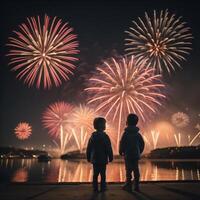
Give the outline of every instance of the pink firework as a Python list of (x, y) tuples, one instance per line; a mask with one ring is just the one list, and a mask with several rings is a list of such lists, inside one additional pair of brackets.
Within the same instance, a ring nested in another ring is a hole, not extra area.
[(14, 31), (17, 37), (9, 37), (9, 42), (7, 45), (11, 47), (8, 55), (10, 59), (9, 65), (13, 65), (12, 71), (17, 71), (17, 79), (23, 79), (25, 84), (28, 84), (29, 87), (36, 83), (36, 87), (39, 88), (43, 85), (44, 89), (48, 89), (52, 87), (53, 83), (57, 87), (62, 84), (62, 80), (69, 80), (69, 74), (73, 74), (74, 67), (75, 69), (74, 61), (78, 60), (75, 56), (80, 51), (76, 48), (78, 47), (77, 36), (72, 33), (73, 29), (68, 26), (68, 23), (62, 23), (61, 19), (57, 19), (55, 16), (52, 20), (45, 14), (44, 22), (41, 21), (39, 16), (35, 17), (27, 18), (27, 23), (24, 23), (19, 26), (20, 30), (18, 31)]
[(58, 102), (51, 104), (46, 110), (43, 115), (43, 119), (42, 120), (44, 127), (48, 129), (51, 136), (58, 137), (60, 133), (60, 129), (61, 125), (64, 129), (65, 124), (67, 123), (68, 117), (71, 112), (73, 108), (74, 107), (69, 104), (64, 102)]
[(25, 140), (26, 139), (30, 137), (28, 136), (30, 136), (32, 132), (32, 128), (31, 127), (28, 123), (24, 122), (20, 122), (14, 130), (15, 132), (16, 137), (21, 140)]
[(161, 81), (161, 75), (156, 75), (154, 69), (145, 66), (145, 62), (139, 65), (136, 65), (136, 61), (133, 56), (126, 59), (124, 58), (118, 61), (113, 58), (111, 61), (106, 62), (102, 65), (97, 67), (97, 71), (95, 75), (90, 79), (89, 87), (85, 89), (90, 95), (90, 99), (88, 100), (88, 104), (92, 104), (96, 107), (96, 112), (102, 112), (105, 116), (105, 117), (110, 119), (117, 125), (118, 129), (118, 133), (117, 146), (119, 145), (120, 134), (122, 130), (122, 123), (125, 125), (124, 123), (128, 114), (133, 112), (137, 114), (143, 122), (146, 120), (148, 115), (152, 115), (152, 113), (156, 113), (158, 106), (161, 106), (161, 101), (166, 98), (163, 92), (165, 86)]
[(72, 136), (72, 134), (70, 134), (64, 130), (64, 128), (68, 122), (68, 119), (74, 107), (69, 104), (64, 102), (56, 102), (48, 107), (46, 111), (44, 112), (43, 117), (43, 123), (44, 127), (48, 129), (50, 134), (51, 135), (59, 139), (60, 143), (60, 148), (61, 154), (64, 153), (66, 146), (66, 145), (70, 140)]

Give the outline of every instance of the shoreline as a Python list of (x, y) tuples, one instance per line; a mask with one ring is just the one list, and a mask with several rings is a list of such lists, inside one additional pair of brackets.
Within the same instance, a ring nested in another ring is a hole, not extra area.
[(122, 188), (123, 183), (108, 183), (108, 190), (103, 193), (92, 193), (92, 183), (86, 183), (54, 184), (3, 184), (5, 185), (0, 184), (1, 199), (6, 200), (26, 199), (43, 200), (106, 200), (170, 200), (200, 200), (200, 192), (199, 188), (200, 184), (200, 181), (182, 181), (176, 182), (169, 181), (165, 182), (141, 182), (140, 187), (141, 192), (125, 192)]
[[(9, 185), (83, 185), (87, 184), (89, 185), (93, 182), (42, 182), (44, 183), (36, 182), (0, 182), (0, 185), (6, 184)], [(145, 184), (162, 183), (199, 183), (200, 185), (200, 180), (159, 180), (155, 181), (140, 181), (141, 184)], [(117, 185), (124, 184), (124, 182), (107, 182), (108, 185)]]

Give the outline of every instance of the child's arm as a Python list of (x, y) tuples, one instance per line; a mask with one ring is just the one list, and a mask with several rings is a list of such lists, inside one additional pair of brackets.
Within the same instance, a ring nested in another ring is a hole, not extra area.
[(145, 145), (144, 140), (141, 134), (139, 134), (139, 142), (140, 152), (141, 154), (144, 150)]
[(92, 139), (90, 138), (88, 142), (87, 148), (86, 151), (87, 161), (90, 162), (91, 161), (90, 158), (91, 160), (91, 155), (92, 143)]
[(125, 149), (125, 132), (122, 136), (121, 141), (120, 139), (119, 153), (120, 155), (124, 155)]

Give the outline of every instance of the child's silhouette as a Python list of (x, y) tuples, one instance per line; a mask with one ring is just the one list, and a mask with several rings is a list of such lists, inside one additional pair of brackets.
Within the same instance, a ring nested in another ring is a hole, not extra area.
[(138, 162), (140, 158), (140, 154), (143, 152), (144, 148), (144, 141), (140, 133), (139, 132), (139, 128), (136, 126), (138, 122), (138, 118), (137, 115), (133, 114), (129, 114), (127, 118), (127, 127), (126, 127), (121, 139), (120, 143), (119, 154), (124, 156), (125, 161), (126, 175), (126, 182), (124, 186), (123, 187), (124, 190), (132, 191), (132, 172), (134, 172), (134, 179), (135, 191), (139, 191), (139, 182), (140, 174), (138, 164)]
[(107, 161), (112, 162), (113, 158), (113, 153), (109, 136), (104, 132), (104, 131), (106, 127), (106, 121), (104, 118), (98, 117), (100, 118), (95, 118), (93, 124), (96, 131), (92, 133), (92, 135), (89, 140), (86, 153), (87, 155), (87, 160), (93, 164), (93, 189), (96, 193), (98, 190), (98, 176), (100, 173), (101, 177), (101, 190), (102, 192), (106, 190), (106, 164), (109, 162)]

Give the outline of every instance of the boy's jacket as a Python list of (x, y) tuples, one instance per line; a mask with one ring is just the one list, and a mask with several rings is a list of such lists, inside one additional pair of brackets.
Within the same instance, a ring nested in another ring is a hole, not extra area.
[(110, 163), (113, 159), (113, 153), (109, 136), (104, 132), (96, 131), (97, 132), (93, 132), (91, 137), (90, 138), (88, 143), (86, 152), (88, 161), (94, 164), (107, 164), (109, 160)]
[(140, 159), (140, 156), (144, 149), (144, 141), (140, 133), (139, 132), (139, 128), (135, 126), (128, 126), (125, 130), (122, 136), (120, 143), (119, 154), (125, 156), (125, 160), (129, 161), (136, 160)]

